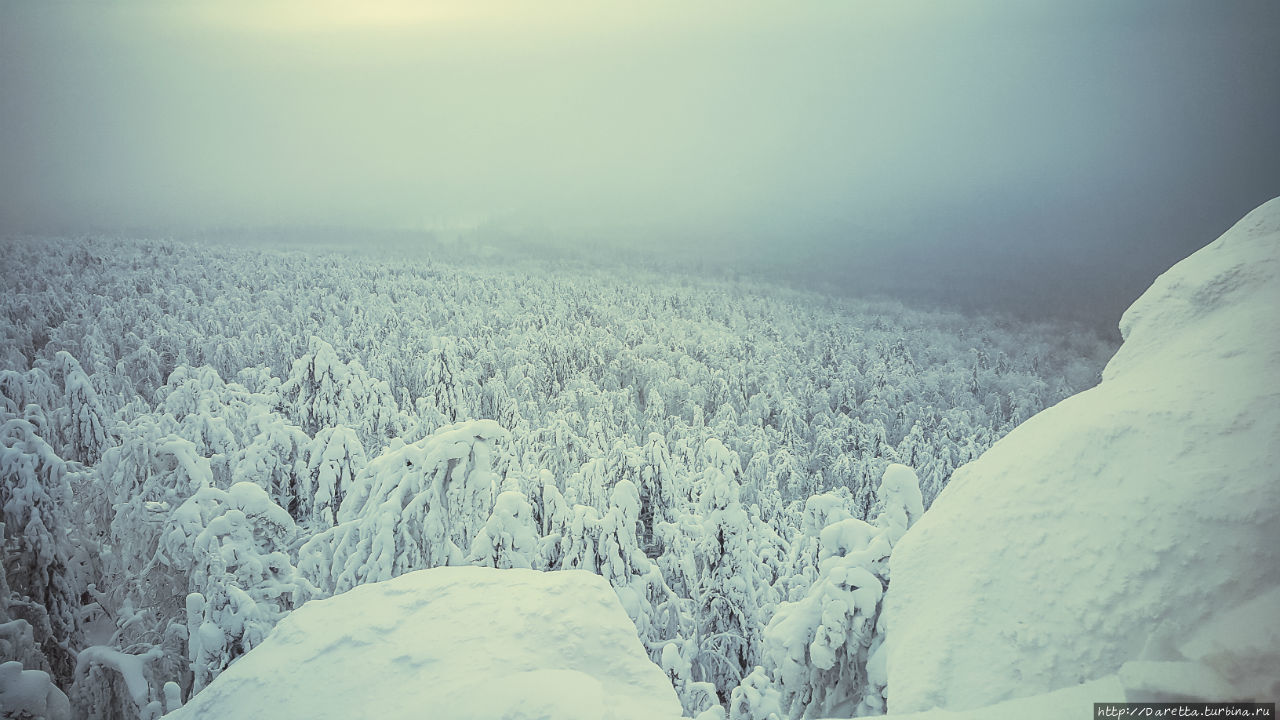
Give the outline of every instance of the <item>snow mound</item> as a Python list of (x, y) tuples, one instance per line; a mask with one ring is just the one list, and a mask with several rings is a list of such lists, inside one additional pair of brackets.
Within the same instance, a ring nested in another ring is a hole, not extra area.
[(22, 664), (16, 661), (0, 662), (0, 713), (5, 718), (41, 720), (70, 720), (71, 712), (68, 698), (52, 683), (48, 673), (38, 670), (24, 670)]
[(1199, 629), (1178, 650), (1179, 659), (1133, 661), (1122, 666), (1118, 675), (1126, 690), (1126, 698), (1133, 701), (1176, 702), (1195, 699), (1224, 702), (1245, 698), (1272, 700), (1280, 696), (1280, 586), (1227, 612), (1219, 614)]
[[(938, 707), (957, 711), (1073, 687), (1117, 673), (1127, 661), (1184, 661), (1178, 650), (1220, 611), (1246, 603), (1280, 584), (1280, 267), (1280, 202), (1278, 198), (1252, 212), (1217, 240), (1170, 269), (1126, 312), (1120, 324), (1125, 343), (1105, 369), (1102, 383), (1031, 418), (953, 476), (948, 487), (894, 549), (884, 615), (887, 628), (889, 710), (898, 714)], [(1151, 674), (1135, 664), (1120, 678), (1136, 685)], [(1271, 615), (1265, 622), (1274, 632), (1280, 616)], [(1214, 666), (1234, 673), (1226, 659)]]
[(389, 581), (363, 585), (329, 599), (308, 603), (285, 618), (262, 644), (238, 660), (184, 707), (165, 718), (192, 720), (232, 717), (289, 718), (487, 718), (584, 720), (680, 717), (682, 707), (664, 673), (649, 660), (632, 624), (603, 578), (583, 571), (541, 572), (464, 567), (444, 567), (410, 573)]

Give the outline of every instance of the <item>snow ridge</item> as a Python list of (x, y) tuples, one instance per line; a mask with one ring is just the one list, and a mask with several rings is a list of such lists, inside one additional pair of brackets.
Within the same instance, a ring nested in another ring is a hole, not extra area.
[(230, 717), (322, 720), (328, 718), (378, 717), (386, 720), (431, 717), (459, 720), (499, 718), (555, 718), (559, 720), (673, 719), (680, 716), (680, 704), (665, 674), (649, 660), (632, 624), (605, 579), (578, 569), (543, 574), (532, 570), (447, 567), (412, 572), (393, 580), (362, 585), (332, 598), (308, 603), (284, 619), (262, 645), (236, 662), (180, 710), (165, 717), (174, 720), (198, 720)]
[(891, 562), (893, 580), (886, 597), (890, 712), (912, 712), (937, 706), (958, 711), (1065, 688), (1116, 673), (1127, 661), (1182, 661), (1176, 648), (1218, 613), (1268, 592), (1280, 583), (1280, 327), (1280, 202), (1278, 198), (1253, 211), (1217, 240), (1164, 273), (1122, 318), (1123, 346), (1107, 366), (1100, 384), (1034, 416), (957, 473), (932, 507), (896, 546)]

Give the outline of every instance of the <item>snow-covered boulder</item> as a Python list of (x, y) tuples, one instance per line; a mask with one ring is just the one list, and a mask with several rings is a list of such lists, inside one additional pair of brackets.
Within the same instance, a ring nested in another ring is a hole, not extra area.
[(363, 585), (329, 599), (308, 603), (284, 619), (262, 644), (237, 661), (181, 709), (165, 718), (192, 720), (235, 717), (288, 719), (357, 718), (553, 718), (571, 720), (678, 718), (682, 708), (668, 679), (649, 659), (615, 593), (601, 577), (584, 571), (543, 572), (466, 567), (444, 567), (410, 573), (388, 581)]
[[(1101, 384), (1034, 416), (956, 474), (932, 507), (898, 543), (891, 560), (892, 581), (885, 601), (889, 711), (899, 713), (941, 707), (958, 711), (1070, 687), (1118, 673), (1127, 662), (1186, 661), (1182, 648), (1221, 611), (1249, 602), (1280, 584), (1280, 202), (1278, 198), (1253, 211), (1217, 240), (1170, 269), (1126, 312), (1120, 324), (1125, 343), (1106, 368)], [(1119, 676), (1133, 686), (1151, 675), (1140, 663)], [(1272, 633), (1280, 616), (1267, 618)]]
[(19, 661), (0, 662), (0, 717), (37, 720), (71, 720), (71, 711), (68, 699), (52, 682), (48, 673), (38, 670), (25, 670)]

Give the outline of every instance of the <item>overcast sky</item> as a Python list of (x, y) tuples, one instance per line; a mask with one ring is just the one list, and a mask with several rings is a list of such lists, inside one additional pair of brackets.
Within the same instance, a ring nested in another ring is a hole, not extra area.
[(1280, 193), (1280, 1), (1143, 0), (758, 3), (754, 2), (322, 2), (318, 3), (174, 2), (53, 3), (0, 1), (0, 232), (330, 225), (408, 228), (504, 223), (553, 236), (704, 247), (729, 259), (813, 263), (827, 279), (916, 291), (937, 301), (988, 294), (1004, 302), (1070, 302), (1073, 291), (1117, 314), (1161, 270), (1213, 238), (1247, 210)]

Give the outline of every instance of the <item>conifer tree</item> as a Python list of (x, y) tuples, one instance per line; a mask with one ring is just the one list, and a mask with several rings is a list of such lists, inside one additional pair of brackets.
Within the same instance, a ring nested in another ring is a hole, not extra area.
[(322, 429), (304, 449), (300, 463), (304, 480), (300, 494), (302, 510), (297, 517), (310, 525), (321, 529), (337, 525), (338, 511), (357, 478), (367, 463), (365, 452), (355, 432), (348, 428), (340, 426)]
[(71, 566), (72, 542), (69, 512), (72, 499), (66, 464), (28, 421), (7, 418), (0, 427), (0, 508), (3, 527), (4, 572), (11, 595), (8, 599), (9, 612), (20, 616), (32, 626), (35, 638), (57, 680), (69, 683), (74, 665), (74, 650), (81, 642), (79, 614), (81, 590)]
[(395, 444), (358, 473), (337, 514), (338, 525), (312, 537), (300, 550), (299, 568), (325, 593), (339, 593), (363, 583), (389, 579), (413, 570), (448, 565), (466, 564), (466, 549), (489, 517), (493, 489), (501, 478), (496, 472), (508, 434), (491, 419), (447, 426), (428, 437), (408, 445)]

